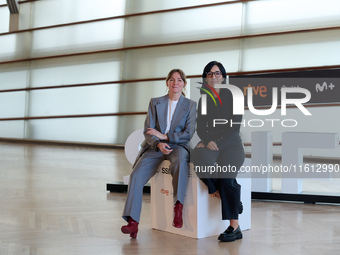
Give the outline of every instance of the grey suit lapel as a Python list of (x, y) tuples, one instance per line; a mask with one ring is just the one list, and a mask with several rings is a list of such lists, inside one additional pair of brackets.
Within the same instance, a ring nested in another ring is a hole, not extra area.
[(174, 113), (174, 114), (171, 125), (170, 130), (174, 130), (178, 125), (181, 120), (184, 116), (188, 110), (189, 107), (187, 102), (188, 102), (182, 94), (179, 100), (178, 104)]
[(160, 98), (159, 97), (158, 103), (156, 106), (158, 119), (161, 131), (161, 133), (165, 134), (164, 133), (166, 129), (167, 121), (168, 101), (168, 95), (165, 96)]

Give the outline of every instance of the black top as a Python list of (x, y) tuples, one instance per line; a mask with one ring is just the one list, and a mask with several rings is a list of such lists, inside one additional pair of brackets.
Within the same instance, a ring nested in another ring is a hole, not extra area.
[[(202, 116), (201, 111), (201, 102), (202, 98), (200, 98), (198, 106), (197, 119), (197, 133), (201, 140), (205, 146), (211, 141), (214, 141), (217, 145), (227, 139), (232, 135), (240, 132), (240, 124), (242, 120), (242, 115), (233, 115), (233, 99), (232, 94), (229, 89), (225, 89), (221, 88), (219, 96), (221, 97), (222, 106), (218, 98), (215, 98), (217, 106), (215, 104), (212, 98), (205, 91), (201, 90), (201, 94), (206, 94), (207, 100), (207, 114)], [(215, 127), (213, 127), (214, 123), (214, 119), (221, 119), (224, 121), (220, 121), (217, 123), (225, 123), (224, 120), (225, 120), (229, 121), (225, 124), (215, 124)], [(213, 96), (214, 94), (207, 86), (203, 86), (203, 88), (209, 91)]]

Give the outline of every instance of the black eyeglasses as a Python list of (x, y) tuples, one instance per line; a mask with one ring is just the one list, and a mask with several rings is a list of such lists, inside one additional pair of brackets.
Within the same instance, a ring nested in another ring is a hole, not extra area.
[(219, 78), (222, 74), (222, 72), (218, 71), (214, 71), (216, 72), (206, 72), (207, 77), (213, 77), (214, 74), (216, 78)]

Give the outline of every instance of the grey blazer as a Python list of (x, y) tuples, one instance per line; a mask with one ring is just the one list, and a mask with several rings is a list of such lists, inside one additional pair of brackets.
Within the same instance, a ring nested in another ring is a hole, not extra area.
[[(166, 142), (181, 145), (189, 151), (190, 148), (189, 143), (195, 131), (196, 121), (196, 102), (193, 101), (181, 95), (173, 116), (169, 132), (168, 133), (169, 141)], [(133, 168), (138, 160), (146, 150), (150, 147), (158, 152), (157, 144), (161, 141), (155, 136), (146, 134), (147, 128), (153, 128), (159, 131), (164, 134), (165, 130), (166, 130), (167, 120), (166, 121), (167, 116), (169, 96), (167, 95), (160, 97), (151, 99), (149, 105), (148, 111), (144, 125), (144, 134), (145, 140), (142, 142), (140, 150), (133, 166)]]

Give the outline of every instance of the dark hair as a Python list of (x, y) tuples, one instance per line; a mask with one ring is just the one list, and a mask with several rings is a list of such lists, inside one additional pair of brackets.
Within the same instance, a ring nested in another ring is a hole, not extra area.
[(227, 75), (226, 71), (224, 67), (220, 62), (216, 61), (212, 61), (208, 63), (205, 67), (203, 71), (202, 78), (203, 78), (203, 82), (205, 83), (205, 79), (207, 75), (207, 72), (210, 72), (213, 66), (217, 65), (219, 68), (221, 72), (223, 77), (224, 77), (224, 81), (221, 83), (226, 84), (226, 81)]
[[(166, 80), (166, 82), (171, 79), (172, 75), (177, 72), (178, 73), (179, 73), (184, 83), (186, 85), (187, 83), (186, 76), (184, 72), (180, 69), (172, 69), (168, 74)], [(182, 93), (185, 97), (185, 86), (184, 87)]]

